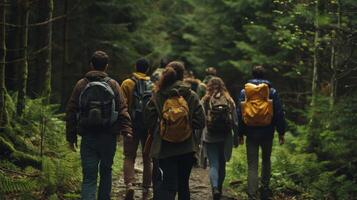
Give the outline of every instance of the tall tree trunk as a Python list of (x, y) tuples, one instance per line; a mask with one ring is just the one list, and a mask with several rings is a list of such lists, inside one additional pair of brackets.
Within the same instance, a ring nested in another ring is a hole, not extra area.
[(320, 0), (316, 0), (315, 3), (316, 3), (315, 8), (315, 26), (314, 47), (313, 65), (312, 84), (312, 89), (311, 104), (312, 114), (309, 129), (310, 127), (309, 140), (308, 138), (309, 144), (306, 151), (310, 152), (314, 152), (316, 148), (318, 145), (318, 137), (319, 131), (318, 133), (319, 122), (317, 114), (315, 110), (317, 105), (316, 105), (318, 93), (318, 86), (319, 58), (320, 36), (319, 18), (320, 16)]
[(20, 10), (19, 14), (21, 19), (21, 23), (22, 27), (20, 28), (21, 38), (20, 42), (21, 46), (23, 49), (20, 54), (20, 58), (24, 59), (19, 63), (19, 81), (18, 88), (17, 109), (17, 115), (21, 117), (23, 113), (23, 111), (25, 107), (25, 101), (27, 85), (28, 73), (28, 32), (29, 10), (29, 1), (27, 0), (19, 0), (18, 2), (19, 10)]
[(315, 23), (314, 21), (315, 27), (314, 46), (313, 66), (312, 85), (312, 92), (311, 105), (313, 108), (316, 104), (316, 100), (318, 91), (318, 80), (319, 56), (319, 47), (320, 41), (319, 43), (320, 38), (319, 21), (320, 14), (319, 5), (319, 0), (316, 0), (315, 11)]
[(43, 96), (48, 103), (51, 93), (51, 82), (52, 60), (52, 23), (48, 20), (51, 20), (53, 15), (53, 0), (39, 0), (39, 21), (48, 21), (45, 25), (38, 27), (38, 49), (46, 47), (38, 56), (37, 63), (37, 71), (38, 71), (36, 75), (37, 83), (36, 91), (37, 95)]
[[(18, 71), (17, 71), (19, 64), (18, 62), (12, 62), (8, 63), (7, 63), (5, 68), (6, 74), (5, 79), (6, 89), (10, 91), (17, 91), (18, 85)], [(21, 49), (20, 42), (21, 35), (20, 34), (20, 29), (18, 28), (8, 28), (6, 33), (7, 41), (6, 45), (8, 49)], [(21, 17), (19, 8), (19, 4), (18, 1), (12, 0), (11, 1), (7, 0), (8, 4), (10, 4), (9, 14), (8, 17), (7, 22), (13, 24), (20, 24), (21, 22), (20, 17)], [(19, 55), (22, 51), (7, 51), (6, 56), (6, 60), (9, 61), (15, 60), (19, 59)]]
[(0, 20), (1, 24), (0, 37), (1, 44), (0, 49), (1, 47), (0, 54), (0, 104), (0, 127), (3, 127), (7, 122), (5, 94), (6, 96), (5, 90), (6, 92), (5, 85), (5, 71), (6, 51), (6, 30), (5, 26), (6, 18), (6, 0), (2, 0), (1, 2), (0, 9)]
[[(337, 93), (338, 82), (337, 75), (337, 64), (338, 66), (337, 57), (336, 42), (337, 42), (336, 31), (336, 30), (333, 30), (332, 35), (331, 57), (331, 64), (330, 62), (332, 73), (330, 81), (331, 90), (330, 93), (330, 109), (332, 110), (336, 101)], [(337, 5), (337, 29), (338, 32), (341, 27), (341, 1), (339, 0), (336, 1)]]
[(65, 78), (66, 72), (66, 68), (67, 68), (69, 64), (68, 55), (68, 14), (68, 0), (64, 0), (64, 15), (66, 15), (66, 16), (63, 21), (63, 39), (62, 43), (63, 47), (63, 56), (61, 74), (62, 78), (61, 83), (61, 109), (64, 109), (65, 104), (67, 99), (66, 96), (67, 87), (66, 86), (66, 76)]

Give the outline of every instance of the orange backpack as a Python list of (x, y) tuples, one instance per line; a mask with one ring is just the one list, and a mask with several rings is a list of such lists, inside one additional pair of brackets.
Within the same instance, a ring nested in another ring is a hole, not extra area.
[(189, 109), (187, 101), (180, 95), (175, 95), (177, 96), (172, 96), (167, 99), (164, 103), (161, 113), (159, 113), (160, 134), (163, 140), (174, 143), (179, 143), (184, 141), (191, 137), (192, 133), (192, 126), (191, 128)]
[(241, 103), (242, 117), (245, 124), (249, 126), (266, 126), (271, 124), (273, 116), (273, 103), (271, 99), (269, 99), (269, 95), (270, 89), (268, 85), (264, 83), (257, 85), (248, 82), (245, 86), (245, 101)]

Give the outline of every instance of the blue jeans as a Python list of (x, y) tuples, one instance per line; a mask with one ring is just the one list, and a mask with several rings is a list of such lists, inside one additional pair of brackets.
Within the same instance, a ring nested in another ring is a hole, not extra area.
[(82, 164), (83, 180), (81, 194), (81, 200), (95, 200), (96, 198), (97, 181), (98, 173), (98, 166), (99, 170), (100, 177), (98, 193), (98, 200), (109, 200), (111, 191), (112, 181), (112, 166), (115, 153), (116, 149), (116, 142), (117, 140), (116, 135), (101, 133), (103, 134), (98, 133), (97, 135), (92, 134), (84, 135), (82, 136), (82, 140), (80, 148), (80, 152)]
[(206, 149), (210, 167), (209, 172), (210, 180), (212, 188), (217, 188), (221, 191), (222, 187), (225, 177), (226, 171), (225, 169), (226, 163), (224, 152), (224, 142), (219, 142), (217, 143), (205, 143), (205, 147)]

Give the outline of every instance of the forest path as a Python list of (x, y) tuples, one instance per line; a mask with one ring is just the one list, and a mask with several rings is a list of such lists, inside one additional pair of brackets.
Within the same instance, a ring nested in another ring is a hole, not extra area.
[[(190, 184), (191, 200), (212, 200), (211, 189), (209, 181), (208, 169), (197, 168), (193, 168), (190, 179)], [(142, 191), (140, 186), (142, 179), (142, 160), (141, 155), (137, 156), (135, 169), (136, 173), (136, 181), (134, 185), (135, 187), (135, 200), (142, 200)], [(113, 183), (113, 199), (120, 200), (124, 199), (125, 195), (125, 186), (122, 174), (119, 176), (114, 176)], [(238, 198), (234, 198), (230, 196), (228, 191), (224, 191), (221, 200), (238, 200)], [(151, 193), (148, 199), (152, 199), (152, 195)], [(150, 192), (152, 193), (152, 189)]]

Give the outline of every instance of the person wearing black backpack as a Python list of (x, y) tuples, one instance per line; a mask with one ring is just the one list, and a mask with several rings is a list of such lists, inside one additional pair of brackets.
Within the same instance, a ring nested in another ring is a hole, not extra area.
[(207, 155), (210, 166), (209, 175), (212, 188), (212, 195), (214, 200), (219, 200), (222, 193), (222, 187), (225, 176), (225, 167), (231, 156), (233, 144), (236, 148), (238, 145), (238, 135), (237, 131), (238, 127), (238, 120), (235, 107), (235, 103), (229, 94), (222, 79), (217, 77), (211, 78), (207, 84), (207, 92), (201, 101), (205, 109), (206, 117), (206, 127), (203, 133), (202, 141), (203, 141), (205, 151)]
[[(123, 91), (128, 103), (129, 111), (132, 120), (134, 136), (132, 140), (128, 140), (124, 139), (124, 180), (126, 187), (126, 198), (124, 199), (130, 200), (134, 198), (134, 193), (133, 184), (135, 181), (135, 171), (134, 169), (137, 152), (140, 143), (143, 151), (148, 135), (148, 130), (144, 128), (143, 113), (145, 107), (147, 103), (150, 99), (152, 95), (153, 84), (150, 80), (150, 76), (145, 75), (149, 68), (149, 63), (146, 59), (142, 58), (137, 60), (135, 65), (136, 71), (132, 75), (132, 77), (123, 81), (122, 86)], [(151, 175), (152, 171), (151, 160), (148, 154), (142, 153), (143, 165), (143, 181), (142, 179), (143, 199), (144, 199), (148, 196), (149, 188), (151, 184)]]
[[(66, 138), (72, 151), (76, 151), (77, 147), (77, 134), (82, 136), (80, 147), (80, 153), (82, 166), (83, 178), (81, 193), (81, 200), (93, 200), (97, 198), (100, 200), (106, 200), (110, 199), (111, 188), (112, 184), (112, 166), (116, 148), (118, 134), (120, 133), (127, 138), (132, 138), (131, 122), (124, 96), (118, 83), (114, 80), (108, 77), (106, 71), (108, 67), (108, 55), (102, 51), (96, 51), (93, 55), (90, 61), (90, 66), (91, 70), (83, 78), (78, 81), (74, 88), (66, 109)], [(98, 170), (100, 177), (98, 192), (98, 196), (96, 198)]]

